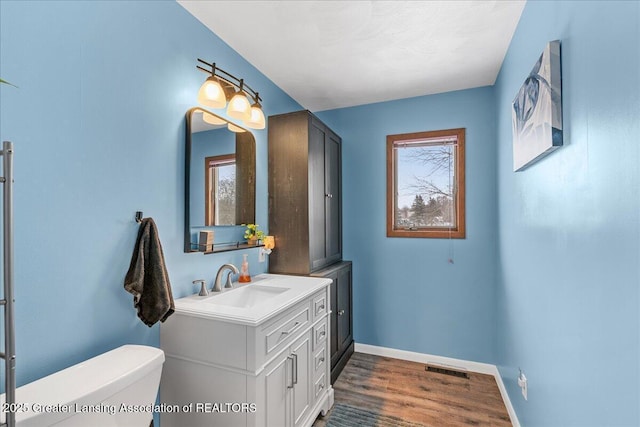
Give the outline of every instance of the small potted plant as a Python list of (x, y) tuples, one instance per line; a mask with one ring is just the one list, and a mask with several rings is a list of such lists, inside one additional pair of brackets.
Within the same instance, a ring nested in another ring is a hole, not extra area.
[(247, 243), (250, 245), (257, 245), (259, 241), (263, 239), (265, 235), (262, 231), (257, 228), (260, 227), (256, 224), (247, 224), (246, 229), (244, 234), (244, 238), (247, 239)]

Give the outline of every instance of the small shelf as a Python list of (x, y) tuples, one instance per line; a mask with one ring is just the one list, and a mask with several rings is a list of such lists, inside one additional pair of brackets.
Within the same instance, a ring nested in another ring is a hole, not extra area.
[(201, 247), (206, 245), (200, 245), (196, 243), (191, 243), (192, 248), (192, 252), (199, 252), (205, 254), (209, 254), (247, 249), (263, 247), (264, 245), (263, 243), (257, 244), (249, 244), (245, 242), (228, 242), (224, 243), (213, 243), (213, 251), (206, 251), (200, 250)]

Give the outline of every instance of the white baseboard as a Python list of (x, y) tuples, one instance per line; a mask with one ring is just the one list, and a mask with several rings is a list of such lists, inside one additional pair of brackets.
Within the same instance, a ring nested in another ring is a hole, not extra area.
[(513, 426), (516, 427), (520, 427), (519, 421), (516, 414), (514, 407), (513, 407), (506, 389), (501, 376), (496, 366), (494, 365), (495, 372), (494, 375), (497, 384), (509, 415)]
[(363, 353), (393, 358), (415, 362), (455, 368), (461, 370), (490, 375), (494, 376), (512, 424), (515, 427), (520, 427), (518, 419), (496, 365), (446, 357), (408, 351), (376, 346), (365, 344), (355, 343), (355, 352)]

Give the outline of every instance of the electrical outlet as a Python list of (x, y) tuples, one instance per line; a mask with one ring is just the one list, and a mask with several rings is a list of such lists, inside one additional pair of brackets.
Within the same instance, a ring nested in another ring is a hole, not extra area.
[(523, 373), (521, 369), (518, 378), (518, 384), (521, 389), (522, 393), (522, 394), (525, 400), (528, 400), (527, 396), (527, 392), (528, 384), (527, 379), (524, 373)]

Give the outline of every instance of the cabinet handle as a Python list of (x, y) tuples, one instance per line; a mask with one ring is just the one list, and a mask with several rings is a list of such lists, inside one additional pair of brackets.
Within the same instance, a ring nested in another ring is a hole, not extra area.
[(346, 310), (338, 310), (338, 313), (336, 313), (340, 316), (344, 315), (345, 311)]
[(320, 313), (321, 311), (325, 309), (325, 305), (323, 302), (323, 304), (317, 307), (316, 314)]
[(318, 335), (318, 340), (319, 342), (321, 338), (322, 339), (326, 334), (326, 333), (323, 329)]
[(298, 382), (298, 361), (297, 354), (293, 353), (292, 355), (293, 361), (293, 367), (292, 371), (293, 375), (292, 388), (293, 386), (293, 384), (297, 384)]
[(324, 361), (325, 361), (325, 357), (323, 355), (319, 360), (318, 358), (318, 363), (316, 365), (316, 369), (321, 366)]
[(326, 193), (325, 195), (327, 198), (331, 198), (334, 196), (330, 193)]
[[(289, 356), (287, 356), (287, 363), (290, 359), (291, 361), (291, 368), (292, 366), (291, 374), (291, 378), (290, 382), (287, 386), (287, 388), (292, 388), (294, 387), (293, 376), (293, 368), (294, 364), (293, 361), (293, 357)], [(288, 369), (285, 370), (285, 375), (288, 376)], [(289, 382), (289, 381), (286, 377), (284, 381)]]
[(283, 335), (287, 335), (294, 331), (298, 326), (300, 323), (298, 320), (293, 326), (292, 328), (287, 331), (282, 331), (281, 334)]

